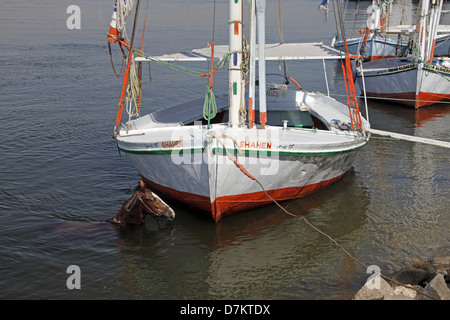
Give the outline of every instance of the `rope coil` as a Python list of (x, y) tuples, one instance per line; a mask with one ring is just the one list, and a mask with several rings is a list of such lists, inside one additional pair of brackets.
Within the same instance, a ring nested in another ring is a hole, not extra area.
[(210, 125), (209, 121), (214, 118), (217, 114), (217, 106), (215, 96), (210, 86), (207, 86), (207, 91), (205, 95), (205, 99), (203, 109), (203, 118), (208, 121), (208, 130), (210, 126)]

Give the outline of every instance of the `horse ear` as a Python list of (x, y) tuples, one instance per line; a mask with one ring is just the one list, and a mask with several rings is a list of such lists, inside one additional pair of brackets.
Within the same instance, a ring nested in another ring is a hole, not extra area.
[(144, 188), (146, 188), (146, 186), (145, 182), (141, 179), (139, 185), (139, 187), (143, 189)]

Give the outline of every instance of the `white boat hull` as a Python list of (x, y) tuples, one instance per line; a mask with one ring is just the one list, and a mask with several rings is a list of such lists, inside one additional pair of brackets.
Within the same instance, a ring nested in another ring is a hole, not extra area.
[[(436, 65), (425, 65), (422, 70), (418, 70), (418, 64), (409, 59), (394, 58), (381, 61), (376, 61), (363, 63), (363, 75), (361, 69), (357, 67), (356, 78), (360, 88), (364, 88), (368, 97), (374, 97), (388, 99), (394, 102), (418, 108), (436, 103), (442, 101), (450, 100), (450, 69)], [(364, 77), (364, 85), (362, 81), (362, 74)]]
[[(343, 177), (350, 169), (359, 149), (367, 143), (368, 137), (357, 132), (336, 130), (321, 130), (267, 125), (266, 129), (241, 127), (231, 128), (225, 124), (213, 124), (209, 130), (203, 124), (163, 126), (154, 123), (149, 126), (128, 130), (122, 129), (117, 137), (119, 148), (126, 153), (144, 180), (157, 192), (211, 215), (214, 222), (226, 215), (267, 205), (274, 204), (268, 195), (277, 201), (281, 201), (298, 198), (326, 187)], [(256, 179), (265, 188), (266, 194), (259, 184), (251, 178)], [(327, 98), (322, 96), (315, 101), (320, 105), (320, 100)], [(237, 159), (237, 164), (230, 158), (230, 154)], [(340, 115), (336, 112), (329, 117)], [(236, 164), (242, 165), (242, 170)]]
[[(129, 112), (129, 119), (140, 114), (139, 79), (130, 67), (133, 55), (130, 51), (128, 67), (125, 73), (115, 129), (115, 136), (119, 149), (127, 153), (135, 168), (153, 190), (211, 215), (214, 222), (229, 214), (271, 204), (273, 200), (280, 201), (297, 198), (324, 188), (339, 179), (349, 171), (359, 149), (367, 143), (369, 136), (366, 131), (370, 125), (361, 117), (357, 104), (351, 99), (348, 107), (331, 98), (320, 94), (304, 92), (295, 80), (285, 75), (283, 84), (266, 84), (265, 60), (278, 61), (304, 59), (341, 59), (341, 56), (321, 44), (284, 44), (266, 45), (265, 40), (265, 0), (252, 1), (252, 25), (257, 22), (258, 48), (252, 40), (249, 50), (252, 62), (258, 55), (258, 93), (254, 92), (256, 84), (254, 62), (246, 68), (243, 29), (242, 2), (229, 0), (229, 46), (217, 46), (212, 42), (207, 51), (203, 49), (157, 58), (135, 51), (145, 61), (186, 61), (210, 59), (210, 72), (199, 75), (211, 77), (208, 90), (203, 101), (196, 100), (160, 110), (120, 125), (125, 98), (129, 100), (129, 106), (136, 106), (136, 112)], [(214, 67), (214, 58), (222, 49), (221, 61), (228, 61), (228, 92), (223, 98), (212, 94)], [(250, 71), (248, 97), (246, 97), (245, 82), (247, 71)], [(300, 91), (288, 90), (290, 79), (296, 84)], [(118, 41), (109, 36), (109, 42)], [(134, 39), (134, 28), (130, 48)]]
[[(368, 40), (362, 53), (361, 48), (364, 40), (363, 36), (355, 38), (348, 39), (347, 42), (348, 50), (349, 54), (354, 55), (358, 55), (362, 54), (363, 58), (367, 61), (371, 60), (375, 60), (394, 57), (400, 57), (405, 55), (408, 47), (408, 43), (403, 41), (399, 42), (390, 38), (375, 36), (371, 34)], [(333, 46), (337, 49), (345, 52), (344, 43), (343, 41), (336, 41)]]

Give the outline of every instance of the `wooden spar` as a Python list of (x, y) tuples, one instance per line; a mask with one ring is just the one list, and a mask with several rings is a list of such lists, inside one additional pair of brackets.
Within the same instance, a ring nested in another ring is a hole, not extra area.
[(370, 129), (366, 130), (370, 133), (377, 135), (390, 137), (398, 139), (403, 140), (428, 144), (447, 148), (450, 148), (450, 142), (448, 142), (437, 140), (427, 138), (419, 137), (408, 135), (384, 131), (370, 128)]

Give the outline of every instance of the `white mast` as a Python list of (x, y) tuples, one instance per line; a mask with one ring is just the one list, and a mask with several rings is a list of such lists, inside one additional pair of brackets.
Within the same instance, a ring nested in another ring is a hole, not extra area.
[(416, 110), (420, 105), (419, 96), (420, 90), (421, 92), (423, 74), (422, 70), (424, 61), (426, 57), (425, 58), (426, 53), (427, 31), (427, 18), (429, 11), (429, 0), (423, 0), (421, 9), (420, 24), (418, 32), (419, 50), (420, 50), (418, 58), (417, 67), (416, 91), (415, 104)]
[(381, 10), (379, 0), (373, 0), (371, 5), (367, 8), (367, 11), (371, 13), (367, 20), (366, 25), (371, 31), (376, 31), (374, 30), (379, 29)]
[(259, 57), (258, 65), (259, 87), (259, 107), (260, 123), (264, 129), (267, 120), (266, 101), (266, 82), (265, 59), (265, 8), (266, 0), (256, 0), (256, 10), (258, 29), (258, 59)]
[(421, 15), (419, 33), (418, 33), (420, 50), (419, 59), (423, 62), (426, 58), (426, 53), (427, 31), (428, 18), (429, 8), (429, 0), (423, 0), (422, 2)]
[(428, 46), (427, 51), (427, 58), (431, 64), (433, 59), (434, 53), (435, 44), (437, 32), (437, 29), (440, 22), (440, 18), (442, 9), (442, 1), (440, 0), (433, 0), (432, 3), (430, 23), (429, 32)]
[(255, 117), (255, 69), (256, 61), (255, 57), (256, 39), (256, 0), (251, 0), (250, 11), (250, 33), (249, 56), (249, 100), (248, 107), (249, 105), (248, 124), (249, 128), (253, 128)]
[(242, 21), (242, 0), (229, 0), (229, 50), (230, 54), (229, 65), (229, 125), (236, 128), (239, 124), (239, 111), (242, 100), (242, 90), (244, 81), (242, 77), (241, 69), (242, 55), (242, 38), (243, 34)]

